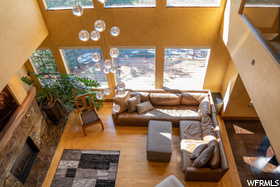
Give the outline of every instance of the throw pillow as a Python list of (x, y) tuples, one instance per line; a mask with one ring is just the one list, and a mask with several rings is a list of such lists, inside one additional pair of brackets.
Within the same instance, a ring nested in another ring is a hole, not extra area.
[(190, 159), (193, 160), (195, 160), (198, 156), (199, 158), (199, 156), (202, 152), (203, 151), (208, 147), (208, 144), (201, 144), (197, 146), (192, 153)]
[(200, 168), (204, 167), (208, 162), (211, 158), (212, 159), (214, 148), (214, 147), (212, 144), (210, 147), (209, 145), (206, 149), (205, 148), (202, 152), (194, 161), (192, 165), (193, 167)]
[(209, 164), (212, 169), (216, 169), (220, 167), (220, 159), (221, 161), (220, 154), (220, 150), (219, 145), (217, 140), (213, 140), (209, 142), (208, 145), (208, 146), (212, 146), (213, 144), (214, 148), (212, 159), (209, 162)]
[(127, 110), (128, 108), (128, 100), (130, 97), (130, 92), (128, 91), (126, 92), (124, 92), (126, 93), (122, 95), (118, 95), (113, 98), (114, 103), (119, 105), (120, 107), (120, 111), (117, 113), (121, 113)]
[(141, 103), (137, 104), (137, 110), (139, 114), (141, 114), (149, 111), (154, 109), (155, 108), (151, 105), (150, 101), (148, 101)]
[(140, 98), (141, 100), (140, 95), (136, 95), (135, 97), (132, 97), (128, 99), (128, 111), (129, 113), (136, 112), (137, 108), (137, 104), (141, 103), (140, 102)]
[(185, 105), (189, 105), (196, 106), (200, 104), (200, 102), (194, 97), (194, 93), (190, 93), (184, 92), (186, 93), (182, 93), (182, 95), (181, 104)]
[(149, 97), (150, 93), (148, 92), (131, 92), (131, 96), (133, 96), (133, 97), (137, 95), (140, 95), (141, 101), (142, 102), (149, 101)]
[(199, 114), (202, 116), (206, 116), (211, 114), (210, 105), (208, 97), (205, 97), (201, 102), (199, 105)]

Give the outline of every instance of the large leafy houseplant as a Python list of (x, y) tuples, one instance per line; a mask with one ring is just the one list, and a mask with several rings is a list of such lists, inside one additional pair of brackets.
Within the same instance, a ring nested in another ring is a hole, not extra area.
[[(37, 96), (37, 100), (42, 109), (46, 112), (48, 117), (55, 123), (58, 123), (57, 119), (52, 119), (53, 115), (49, 115), (46, 111), (53, 107), (56, 107), (55, 111), (51, 113), (57, 116), (57, 113), (61, 113), (61, 110), (64, 110), (65, 112), (69, 112), (74, 109), (75, 105), (74, 106), (76, 96), (84, 94), (92, 94), (94, 99), (94, 106), (98, 109), (102, 106), (103, 101), (96, 98), (97, 91), (92, 90), (95, 88), (97, 88), (101, 85), (97, 81), (89, 78), (84, 77), (80, 77), (72, 74), (52, 73), (41, 73), (37, 74), (33, 73), (31, 74), (35, 76), (41, 81), (41, 86), (38, 90)], [(22, 77), (22, 81), (28, 84), (33, 84), (33, 80), (28, 77)], [(63, 106), (63, 109), (56, 109), (62, 106)], [(60, 117), (55, 117), (58, 118)]]

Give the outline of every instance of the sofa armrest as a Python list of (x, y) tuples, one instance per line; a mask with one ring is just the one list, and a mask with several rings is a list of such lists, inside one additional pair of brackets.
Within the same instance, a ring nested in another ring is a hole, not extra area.
[(226, 173), (227, 169), (220, 168), (216, 169), (205, 168), (201, 168), (187, 167), (184, 172), (185, 176), (185, 180), (188, 181), (211, 181), (216, 182), (220, 180), (224, 175)]
[(115, 125), (119, 125), (119, 123), (118, 116), (120, 114), (113, 111), (112, 112), (112, 118)]

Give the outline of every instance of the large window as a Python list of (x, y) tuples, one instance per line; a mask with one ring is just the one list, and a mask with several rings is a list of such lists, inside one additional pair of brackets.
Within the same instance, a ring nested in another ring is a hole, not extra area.
[(167, 0), (167, 6), (170, 7), (219, 7), (220, 5), (220, 0)]
[(124, 7), (155, 7), (156, 5), (156, 0), (107, 0), (105, 4), (106, 9), (107, 8)]
[(100, 84), (102, 88), (108, 87), (108, 84), (105, 73), (96, 70), (95, 67), (96, 62), (92, 62), (92, 54), (95, 53), (99, 53), (101, 57), (102, 55), (101, 49), (97, 48), (86, 48), (88, 49), (82, 48), (74, 49), (62, 49), (61, 51), (63, 55), (64, 60), (70, 72), (76, 75), (83, 77), (87, 77), (94, 80), (97, 80)]
[[(72, 9), (73, 5), (74, 6), (77, 1), (77, 0), (44, 0), (46, 8), (50, 10), (68, 9)], [(78, 0), (81, 5), (82, 7), (87, 8), (92, 8), (93, 6), (92, 0)]]
[(120, 54), (118, 58), (114, 60), (115, 64), (119, 67), (116, 73), (117, 81), (117, 82), (121, 81), (125, 82), (126, 86), (126, 88), (133, 89), (151, 89), (155, 88), (155, 49), (151, 48), (139, 49), (135, 49), (119, 48)]
[(204, 80), (208, 64), (209, 54), (210, 56), (210, 49), (193, 49), (173, 48), (165, 49), (165, 54), (164, 77), (164, 87), (174, 89), (203, 89)]
[(44, 85), (49, 83), (50, 80), (49, 79), (45, 79), (44, 76), (45, 75), (53, 74), (53, 76), (56, 76), (57, 69), (54, 57), (50, 49), (39, 49), (32, 53), (32, 55), (30, 58), (31, 63), (35, 72), (35, 73), (43, 75), (39, 78), (40, 83)]

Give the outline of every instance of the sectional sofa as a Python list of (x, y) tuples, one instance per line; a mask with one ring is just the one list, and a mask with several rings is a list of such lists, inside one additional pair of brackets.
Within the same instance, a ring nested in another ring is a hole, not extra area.
[[(172, 122), (173, 126), (180, 128), (180, 147), (182, 155), (182, 169), (185, 175), (185, 179), (188, 181), (218, 181), (221, 179), (228, 169), (228, 163), (220, 135), (219, 128), (219, 124), (216, 118), (216, 111), (210, 91), (206, 90), (198, 91), (166, 90), (151, 90), (147, 91), (141, 90), (127, 90), (130, 92), (125, 100), (135, 96), (140, 96), (140, 102), (150, 101), (154, 108), (144, 113), (133, 112), (129, 112), (126, 110), (116, 113), (114, 111), (112, 115), (115, 125), (144, 126), (148, 125), (150, 120), (167, 121)], [(218, 165), (214, 168), (206, 166), (202, 168), (197, 168), (193, 167), (193, 160), (190, 159), (192, 153), (197, 146), (201, 144), (206, 144), (214, 139), (217, 140), (220, 154), (218, 155), (219, 157)], [(117, 98), (112, 100), (117, 102)]]

